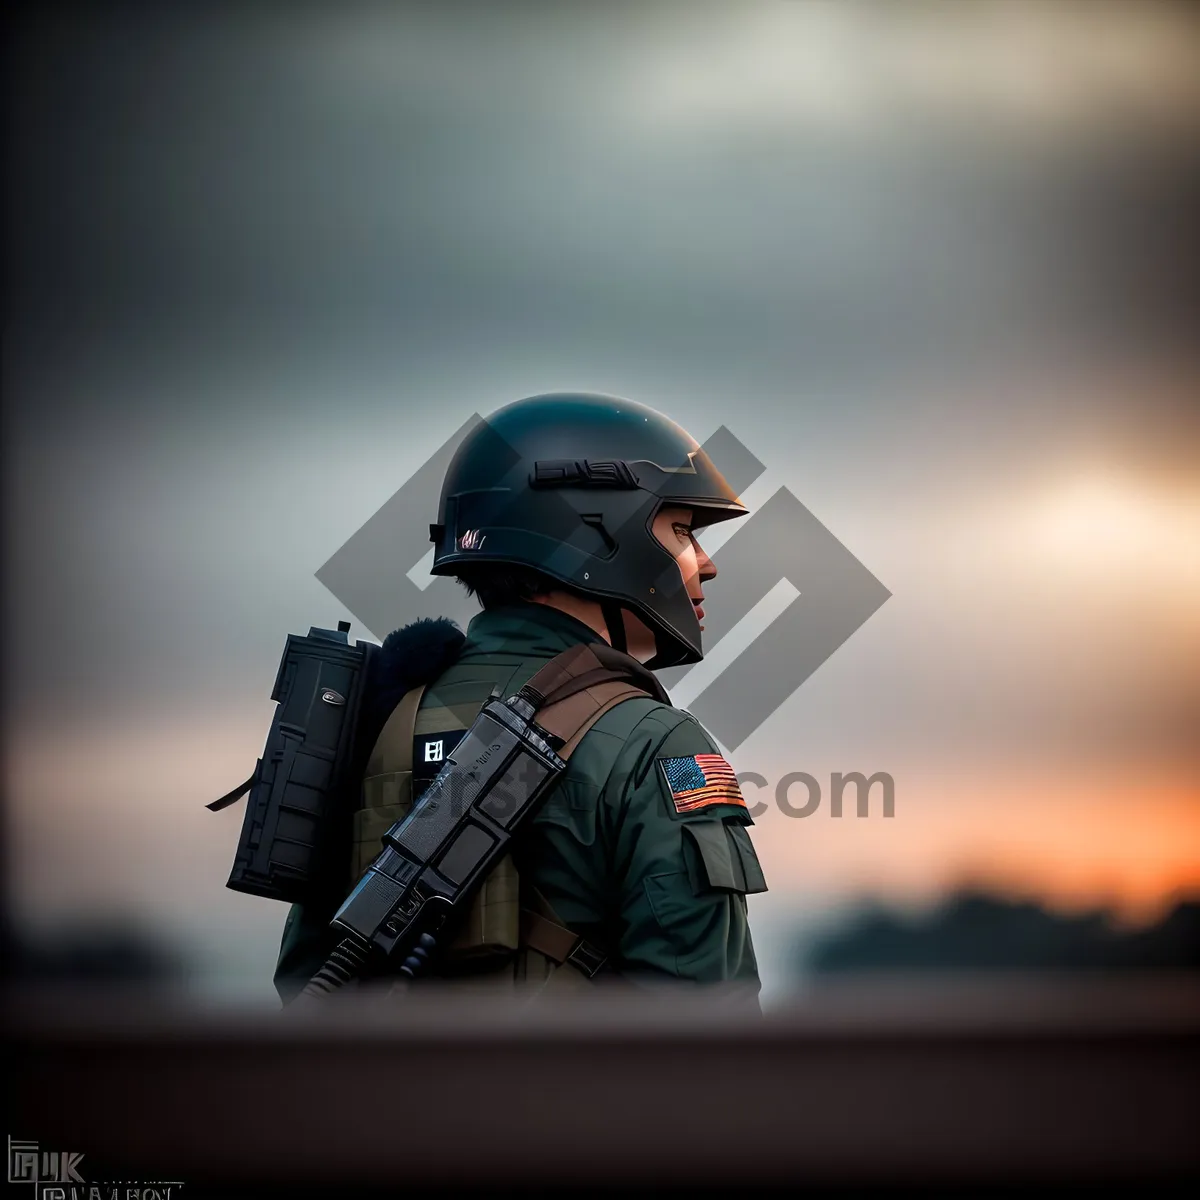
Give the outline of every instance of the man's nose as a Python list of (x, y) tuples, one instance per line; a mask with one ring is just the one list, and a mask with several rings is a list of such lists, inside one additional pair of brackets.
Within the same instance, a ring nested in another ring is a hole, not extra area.
[(697, 555), (698, 575), (701, 582), (704, 582), (716, 576), (718, 572), (717, 568), (709, 556), (697, 545)]

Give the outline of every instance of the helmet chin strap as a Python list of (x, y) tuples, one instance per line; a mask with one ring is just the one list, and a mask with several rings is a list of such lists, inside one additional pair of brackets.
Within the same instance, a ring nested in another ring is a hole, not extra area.
[(620, 605), (610, 600), (601, 601), (601, 610), (608, 633), (611, 646), (620, 652), (627, 653), (627, 646), (622, 609)]

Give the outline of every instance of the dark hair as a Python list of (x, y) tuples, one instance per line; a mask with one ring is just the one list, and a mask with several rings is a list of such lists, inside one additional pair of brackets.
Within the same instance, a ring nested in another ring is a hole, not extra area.
[(460, 566), (456, 573), (456, 578), (469, 594), (477, 598), (485, 610), (533, 600), (537, 596), (545, 595), (554, 590), (570, 590), (533, 568), (501, 563), (480, 563)]

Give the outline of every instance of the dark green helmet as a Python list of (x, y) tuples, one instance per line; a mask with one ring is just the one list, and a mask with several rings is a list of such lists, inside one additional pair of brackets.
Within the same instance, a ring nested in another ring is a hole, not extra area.
[(662, 505), (681, 505), (694, 510), (693, 528), (748, 513), (746, 508), (694, 438), (656, 410), (625, 399), (591, 394), (549, 394), (521, 400), (502, 408), (467, 435), (450, 464), (442, 490), (438, 521), (429, 531), (436, 546), (432, 574), (455, 575), (463, 565), (481, 563), (509, 564), (530, 568), (600, 602), (610, 631), (621, 628), (618, 605), (634, 611), (655, 634), (656, 654), (648, 665), (654, 669), (700, 661), (703, 656), (699, 623), (674, 556), (655, 537), (650, 526)]

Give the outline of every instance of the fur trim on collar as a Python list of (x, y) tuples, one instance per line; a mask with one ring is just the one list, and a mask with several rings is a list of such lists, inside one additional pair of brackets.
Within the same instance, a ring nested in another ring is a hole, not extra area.
[(440, 617), (420, 619), (389, 633), (374, 660), (360, 716), (366, 747), (372, 746), (387, 719), (405, 693), (415, 687), (432, 682), (458, 658), (466, 636), (454, 621)]

